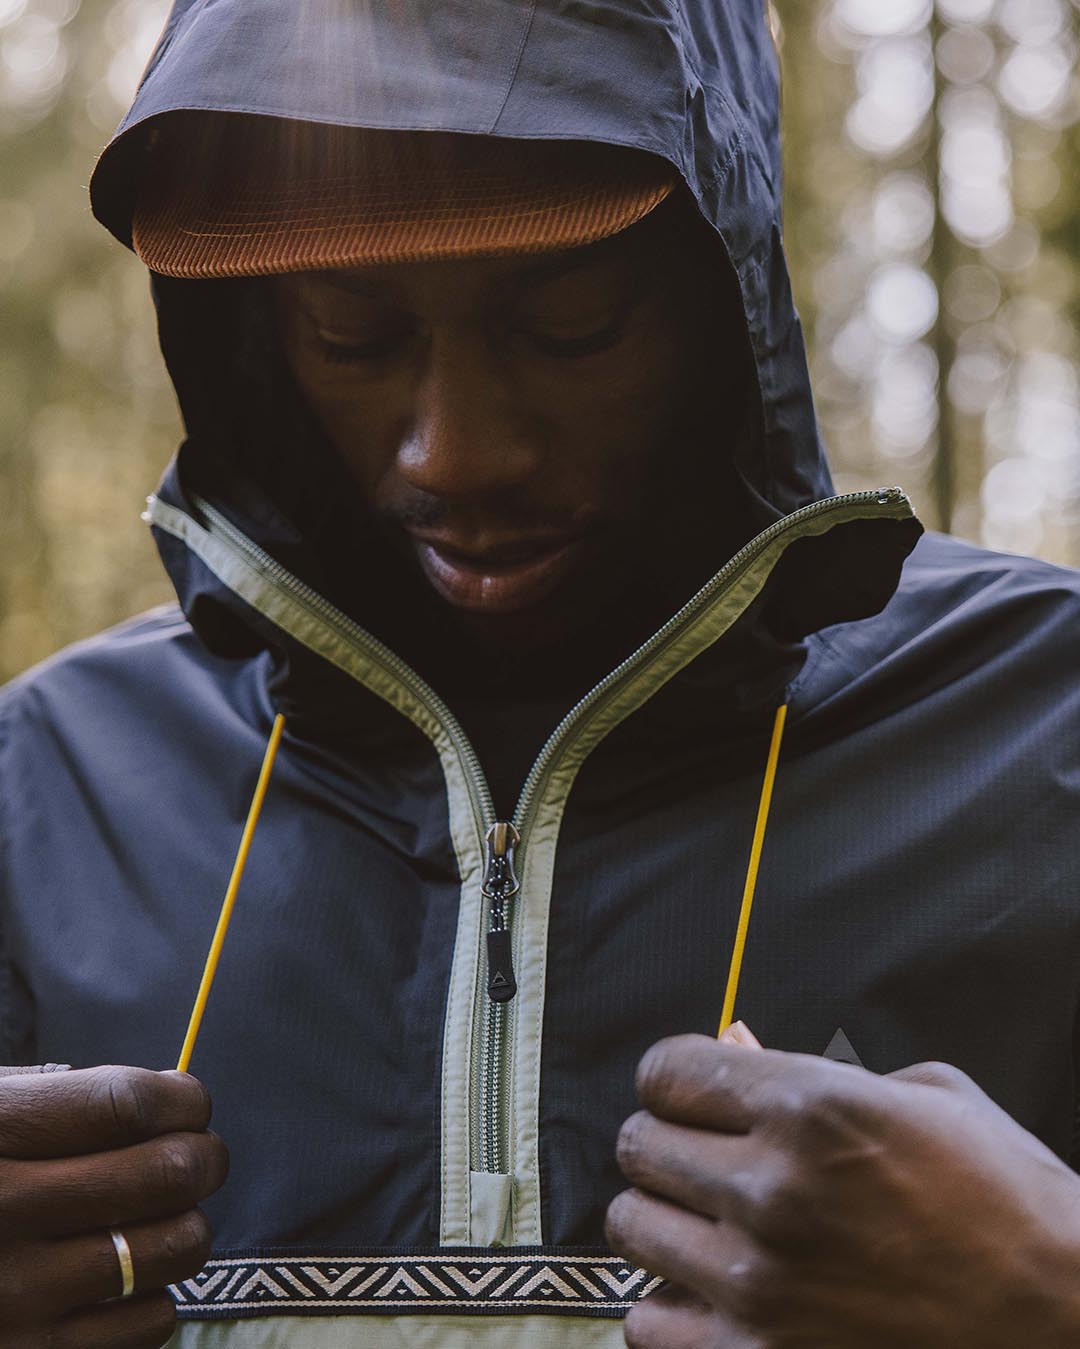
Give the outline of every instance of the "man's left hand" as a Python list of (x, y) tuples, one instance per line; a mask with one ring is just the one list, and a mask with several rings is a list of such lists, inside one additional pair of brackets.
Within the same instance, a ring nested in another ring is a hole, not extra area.
[(661, 1041), (641, 1061), (636, 1085), (644, 1110), (627, 1120), (619, 1137), (618, 1161), (634, 1188), (617, 1196), (608, 1211), (608, 1237), (615, 1251), (668, 1280), (669, 1286), (633, 1307), (625, 1327), (631, 1349), (869, 1349), (1016, 1349), (1021, 1344), (1053, 1349), (1080, 1346), (1080, 1178), (957, 1070), (941, 1065), (923, 1065), (885, 1077), (826, 1060), (687, 1036)]

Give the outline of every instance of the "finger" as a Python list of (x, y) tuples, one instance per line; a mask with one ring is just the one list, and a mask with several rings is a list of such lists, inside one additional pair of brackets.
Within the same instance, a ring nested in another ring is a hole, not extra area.
[(642, 1105), (655, 1115), (675, 1122), (733, 1133), (746, 1133), (759, 1124), (795, 1118), (826, 1096), (859, 1099), (864, 1095), (862, 1080), (879, 1081), (861, 1070), (812, 1056), (763, 1049), (753, 1052), (703, 1036), (687, 1035), (661, 1041), (646, 1052), (637, 1071), (637, 1089)]
[(204, 1130), (210, 1119), (210, 1101), (204, 1087), (193, 1077), (173, 1072), (160, 1073), (138, 1068), (108, 1066), (53, 1074), (31, 1074), (9, 1077), (0, 1082), (0, 1155), (29, 1159), (84, 1155), (141, 1142), (165, 1133)]
[(53, 1328), (50, 1349), (161, 1349), (172, 1338), (176, 1323), (175, 1305), (167, 1293), (160, 1292), (106, 1304), (66, 1316)]
[(893, 1080), (909, 1082), (948, 1090), (963, 1094), (971, 1094), (984, 1095), (975, 1082), (963, 1071), (951, 1065), (937, 1062), (915, 1064), (886, 1075)]
[(760, 1349), (758, 1342), (750, 1338), (723, 1313), (713, 1308), (694, 1295), (671, 1285), (666, 1285), (633, 1306), (624, 1323), (624, 1338), (629, 1349), (754, 1349)]
[(757, 1206), (765, 1178), (771, 1170), (767, 1150), (746, 1135), (730, 1135), (673, 1124), (641, 1111), (624, 1122), (617, 1140), (616, 1155), (621, 1170), (631, 1184), (706, 1216), (740, 1222)]
[(605, 1228), (608, 1243), (614, 1251), (643, 1268), (708, 1299), (722, 1252), (721, 1227), (715, 1221), (637, 1189), (629, 1189), (618, 1194), (608, 1207)]
[(623, 1257), (737, 1319), (739, 1325), (759, 1325), (757, 1317), (784, 1296), (779, 1263), (736, 1228), (690, 1211), (634, 1188), (617, 1195), (607, 1210), (606, 1234), (611, 1247)]
[[(26, 1261), (26, 1275), (20, 1290), (22, 1302), (28, 1307), (50, 1305), (66, 1313), (121, 1295), (122, 1275), (119, 1259), (109, 1232), (104, 1231), (47, 1243), (33, 1249), (39, 1258)], [(200, 1273), (210, 1255), (211, 1237), (208, 1221), (198, 1209), (175, 1217), (132, 1226), (122, 1229), (131, 1253), (136, 1295), (156, 1291)]]
[(45, 1074), (70, 1071), (72, 1066), (68, 1064), (48, 1063), (43, 1065), (31, 1066), (12, 1066), (0, 1067), (0, 1078), (18, 1076)]
[(213, 1133), (169, 1134), (131, 1147), (87, 1156), (41, 1161), (21, 1161), (0, 1163), (0, 1230), (27, 1236), (61, 1237), (176, 1215), (194, 1208), (223, 1184), (228, 1172), (228, 1153), (222, 1141)]

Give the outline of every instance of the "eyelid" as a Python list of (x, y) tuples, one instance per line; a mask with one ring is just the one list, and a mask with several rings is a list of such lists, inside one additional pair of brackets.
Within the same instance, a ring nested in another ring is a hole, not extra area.
[(531, 331), (526, 328), (519, 329), (520, 334), (539, 351), (549, 356), (570, 358), (594, 354), (611, 349), (621, 341), (626, 332), (625, 314), (620, 314), (606, 324), (579, 337), (571, 338), (560, 338), (538, 331)]
[(382, 309), (357, 323), (355, 312), (351, 315), (352, 323), (347, 322), (339, 329), (311, 307), (304, 305), (303, 310), (309, 340), (322, 358), (335, 363), (359, 363), (384, 359), (415, 336), (417, 329), (414, 318), (402, 312)]
[[(644, 287), (629, 294), (624, 294), (614, 307), (609, 307), (605, 315), (594, 322), (580, 337), (560, 338), (556, 334), (543, 332), (545, 321), (539, 314), (521, 313), (513, 327), (520, 334), (551, 355), (583, 355), (606, 349), (621, 340), (635, 315), (641, 308), (648, 292)], [(575, 317), (567, 322), (577, 321)]]
[(338, 328), (314, 315), (308, 315), (310, 329), (318, 340), (346, 345), (357, 340), (357, 334), (380, 333), (400, 333), (416, 331), (416, 324), (403, 315), (388, 316), (384, 315), (373, 319)]
[(366, 339), (336, 335), (332, 336), (324, 332), (316, 331), (314, 342), (315, 349), (322, 360), (337, 364), (374, 364), (394, 358), (408, 348), (415, 335), (415, 331), (406, 328), (376, 333)]

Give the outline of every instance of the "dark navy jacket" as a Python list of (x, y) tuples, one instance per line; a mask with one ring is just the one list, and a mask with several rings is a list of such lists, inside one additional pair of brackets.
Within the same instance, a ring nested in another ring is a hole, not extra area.
[(273, 369), (252, 284), (157, 281), (162, 340), (189, 432), (148, 513), (180, 602), (67, 651), (9, 686), (0, 698), (0, 1050), (7, 1060), (173, 1064), (275, 710), (287, 713), (287, 731), (193, 1067), (210, 1087), (234, 1163), (228, 1187), (208, 1205), (219, 1245), (206, 1274), (176, 1290), (186, 1346), (277, 1344), (284, 1315), (291, 1345), (458, 1343), (448, 1326), (482, 1337), (482, 1318), (516, 1317), (514, 1344), (550, 1344), (554, 1314), (568, 1343), (618, 1343), (617, 1318), (651, 1283), (602, 1250), (602, 1213), (620, 1183), (612, 1152), (642, 1050), (665, 1033), (716, 1030), (774, 707), (790, 709), (737, 1010), (769, 1045), (819, 1054), (841, 1039), (874, 1072), (930, 1058), (955, 1062), (1063, 1156), (1073, 1147), (1079, 959), (1080, 585), (1072, 572), (938, 538), (919, 537), (899, 492), (831, 496), (780, 240), (776, 65), (758, 0), (405, 0), (363, 7), (334, 0), (179, 0), (128, 119), (93, 178), (95, 212), (123, 241), (159, 120), (193, 107), (377, 127), (606, 141), (661, 155), (676, 166), (717, 236), (716, 265), (738, 274), (756, 391), (747, 431), (684, 449), (705, 462), (722, 455), (738, 485), (746, 544), (636, 652), (612, 651), (612, 669), (526, 757), (535, 759), (515, 811), (520, 887), (509, 908), (518, 995), (495, 1014), (486, 989), (485, 832), (496, 816), (482, 763), (446, 701), (379, 638), (375, 574), (347, 582), (338, 467)]

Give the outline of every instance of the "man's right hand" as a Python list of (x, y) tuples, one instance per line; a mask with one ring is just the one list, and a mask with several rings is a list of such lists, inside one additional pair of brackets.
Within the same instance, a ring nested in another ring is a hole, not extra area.
[[(204, 1087), (189, 1075), (124, 1067), (52, 1072), (28, 1069), (0, 1075), (0, 1349), (160, 1349), (174, 1333), (175, 1313), (166, 1286), (199, 1273), (210, 1252), (209, 1226), (197, 1205), (222, 1185), (229, 1165), (222, 1140), (207, 1130), (211, 1105)], [(133, 1295), (121, 1300), (122, 1268), (109, 1231), (119, 1231), (130, 1246), (135, 1283)]]

